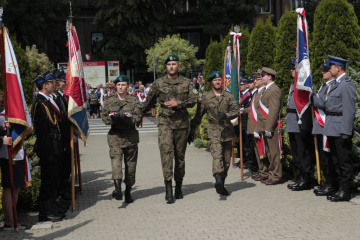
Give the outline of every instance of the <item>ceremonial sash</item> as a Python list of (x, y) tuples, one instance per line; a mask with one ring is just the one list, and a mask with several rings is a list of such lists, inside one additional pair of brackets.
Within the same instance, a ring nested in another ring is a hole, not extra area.
[(251, 117), (255, 126), (256, 126), (257, 122), (257, 115), (254, 103), (254, 98), (256, 97), (253, 97), (251, 101), (250, 107), (250, 111)]
[(241, 104), (239, 105), (242, 105), (244, 101), (245, 101), (251, 96), (251, 92), (248, 92), (242, 96), (241, 99)]
[(49, 97), (51, 103), (53, 107), (58, 115), (59, 116), (61, 116), (60, 109), (59, 108), (53, 99), (54, 98)]
[[(325, 114), (323, 110), (316, 108), (314, 108), (314, 110), (316, 118), (317, 121), (322, 128), (324, 128), (326, 115)], [(330, 152), (330, 150), (328, 142), (327, 136), (323, 135), (323, 150), (327, 152)]]
[(262, 133), (259, 133), (260, 138), (255, 139), (257, 140), (259, 154), (259, 158), (262, 159), (266, 156), (265, 147), (264, 137)]
[[(282, 141), (280, 129), (282, 126), (282, 121), (280, 117), (280, 111), (277, 122), (278, 134), (278, 138), (279, 144), (278, 142), (280, 153), (280, 159), (281, 159), (283, 154), (282, 149)], [(269, 109), (261, 102), (261, 98), (260, 96), (259, 103), (259, 108), (261, 112), (264, 116), (267, 120), (268, 118)], [(265, 152), (265, 147), (264, 149), (264, 154)], [(259, 155), (260, 153), (260, 148), (259, 150)], [(275, 135), (275, 132), (274, 133)]]

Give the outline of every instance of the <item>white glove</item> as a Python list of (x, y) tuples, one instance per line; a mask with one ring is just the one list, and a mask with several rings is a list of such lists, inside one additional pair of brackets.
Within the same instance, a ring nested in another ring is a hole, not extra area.
[(254, 137), (259, 139), (260, 137), (259, 133), (255, 132), (254, 133)]
[(239, 114), (243, 114), (244, 110), (243, 106), (242, 108), (239, 109)]
[(268, 131), (265, 131), (265, 136), (268, 137), (272, 137), (272, 133)]

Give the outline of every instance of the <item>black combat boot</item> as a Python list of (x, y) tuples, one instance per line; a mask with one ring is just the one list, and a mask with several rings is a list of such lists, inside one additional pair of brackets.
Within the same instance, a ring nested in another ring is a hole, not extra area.
[(182, 180), (180, 181), (176, 181), (175, 192), (175, 198), (178, 199), (183, 199), (182, 188)]
[(214, 177), (216, 181), (215, 184), (216, 191), (218, 194), (222, 194), (224, 186), (224, 184), (220, 174), (215, 174)]
[(172, 181), (166, 181), (165, 179), (165, 183), (166, 191), (165, 199), (169, 205), (170, 204), (171, 204), (175, 202), (175, 200), (173, 196)]
[(114, 181), (115, 189), (112, 194), (112, 198), (113, 197), (117, 200), (121, 200), (123, 199), (122, 195), (121, 186), (122, 180), (117, 179), (115, 180)]
[(301, 176), (300, 180), (296, 182), (296, 184), (290, 189), (293, 191), (297, 191), (310, 190), (312, 187), (311, 183), (311, 179), (309, 175), (304, 174), (304, 175)]
[(225, 185), (225, 178), (222, 178), (223, 184), (223, 189), (221, 195), (225, 196), (229, 196), (230, 195), (228, 191), (227, 190), (224, 185)]
[(60, 214), (53, 212), (50, 211), (50, 200), (47, 201), (39, 202), (39, 214), (38, 218), (39, 222), (51, 221), (54, 222), (62, 221), (63, 219), (64, 218)]
[(325, 183), (324, 186), (321, 187), (314, 190), (315, 195), (318, 196), (326, 196), (333, 195), (337, 190), (333, 185), (329, 183)]
[(134, 201), (134, 200), (131, 195), (131, 186), (128, 186), (127, 184), (125, 191), (125, 202), (128, 203), (133, 203)]

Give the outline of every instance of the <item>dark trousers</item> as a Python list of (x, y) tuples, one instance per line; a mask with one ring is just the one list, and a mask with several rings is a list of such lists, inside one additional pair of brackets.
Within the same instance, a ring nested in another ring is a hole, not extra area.
[(91, 104), (90, 107), (91, 111), (90, 109), (90, 115), (95, 114), (97, 115), (98, 111), (98, 105), (96, 104)]
[(351, 139), (347, 140), (344, 140), (340, 137), (328, 137), (328, 141), (330, 149), (332, 163), (329, 167), (335, 168), (336, 173), (338, 174), (339, 180), (339, 186), (343, 191), (348, 192), (350, 191), (350, 187), (352, 179), (352, 173), (353, 169), (351, 156), (352, 144)]
[(311, 175), (312, 169), (312, 149), (311, 151), (312, 144), (311, 144), (313, 140), (312, 137), (311, 133), (303, 130), (302, 129), (300, 133), (288, 133), (289, 135), (290, 144), (292, 152), (293, 158), (297, 167), (300, 171), (302, 177), (305, 178), (309, 179)]
[(52, 197), (56, 197), (57, 193), (57, 189), (59, 178), (61, 158), (61, 156), (57, 156), (54, 155), (50, 156), (40, 156), (41, 179), (40, 192), (39, 197), (39, 201), (42, 202), (50, 200)]
[(334, 165), (331, 159), (331, 155), (330, 152), (327, 152), (323, 150), (323, 135), (316, 135), (317, 139), (319, 156), (320, 160), (320, 167), (323, 171), (326, 181), (326, 183), (330, 184), (336, 188), (338, 187), (338, 186), (337, 174), (335, 170), (339, 167)]

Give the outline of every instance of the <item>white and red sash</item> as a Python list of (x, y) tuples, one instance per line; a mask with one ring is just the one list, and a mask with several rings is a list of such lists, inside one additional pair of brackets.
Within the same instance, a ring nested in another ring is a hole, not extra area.
[[(282, 121), (280, 117), (280, 111), (279, 114), (277, 122), (278, 133), (279, 145), (280, 154), (280, 158), (282, 158), (282, 153), (283, 155), (282, 148), (282, 141), (280, 129), (282, 126)], [(259, 107), (260, 111), (267, 120), (268, 118), (269, 110), (261, 101), (261, 97), (260, 95), (259, 103)], [(260, 153), (260, 148), (259, 150), (259, 155)], [(264, 152), (265, 154), (265, 150), (264, 148)]]
[[(322, 109), (314, 108), (314, 110), (316, 118), (317, 121), (322, 128), (324, 128), (326, 116), (325, 112)], [(327, 136), (323, 135), (323, 150), (327, 152), (330, 152), (330, 150), (328, 142)]]
[(254, 100), (255, 96), (254, 96), (251, 101), (250, 107), (250, 111), (251, 117), (255, 126), (257, 125), (257, 115), (254, 103)]

